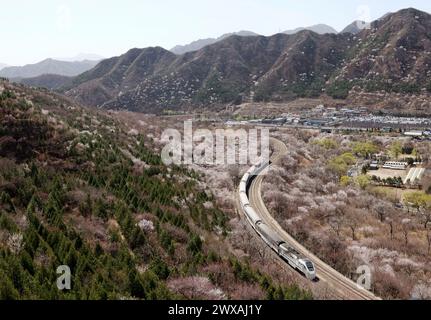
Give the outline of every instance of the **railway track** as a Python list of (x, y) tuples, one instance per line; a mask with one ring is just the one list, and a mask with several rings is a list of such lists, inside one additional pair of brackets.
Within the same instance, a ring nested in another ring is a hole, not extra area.
[[(315, 266), (319, 280), (326, 283), (328, 287), (332, 289), (337, 297), (341, 299), (358, 300), (380, 300), (374, 294), (361, 287), (350, 279), (346, 277), (325, 263), (294, 239), (291, 235), (287, 233), (271, 215), (265, 205), (262, 198), (262, 185), (265, 175), (262, 174), (254, 178), (249, 188), (248, 195), (250, 204), (266, 224), (272, 228), (285, 241), (300, 253), (305, 256), (313, 262)], [(274, 147), (275, 151), (271, 160), (272, 164), (277, 164), (282, 156), (287, 152), (287, 146), (282, 142), (276, 139), (271, 139), (271, 143)]]

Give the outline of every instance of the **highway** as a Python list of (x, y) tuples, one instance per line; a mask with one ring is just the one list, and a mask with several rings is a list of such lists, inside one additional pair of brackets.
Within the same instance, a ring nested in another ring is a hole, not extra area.
[[(318, 278), (319, 282), (313, 284), (318, 286), (320, 281), (324, 283), (333, 291), (334, 296), (340, 299), (353, 300), (380, 300), (375, 295), (361, 287), (357, 284), (340, 273), (325, 263), (299, 243), (281, 227), (277, 221), (272, 217), (265, 205), (262, 198), (262, 185), (265, 175), (261, 174), (254, 179), (250, 185), (248, 197), (251, 205), (265, 223), (278, 233), (286, 243), (290, 244), (294, 248), (300, 253), (305, 256), (313, 262), (316, 268)], [(272, 138), (271, 143), (275, 149), (271, 159), (271, 164), (277, 164), (282, 156), (287, 152), (287, 146), (281, 141)], [(242, 212), (241, 207), (239, 212)]]

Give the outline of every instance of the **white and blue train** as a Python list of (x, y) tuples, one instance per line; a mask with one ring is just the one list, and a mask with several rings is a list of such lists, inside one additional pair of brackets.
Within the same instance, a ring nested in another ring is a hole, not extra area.
[(302, 256), (293, 248), (280, 237), (277, 233), (264, 223), (256, 211), (251, 207), (248, 195), (248, 188), (253, 178), (261, 173), (268, 166), (264, 163), (258, 163), (258, 164), (250, 168), (241, 180), (239, 188), (240, 202), (247, 219), (253, 228), (264, 241), (269, 246), (292, 267), (298, 270), (306, 276), (310, 280), (314, 280), (316, 277), (316, 272), (314, 264), (308, 259)]

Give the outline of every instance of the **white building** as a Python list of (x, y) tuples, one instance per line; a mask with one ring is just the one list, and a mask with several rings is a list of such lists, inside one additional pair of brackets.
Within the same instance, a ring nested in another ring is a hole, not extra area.
[(387, 169), (400, 170), (406, 170), (408, 166), (408, 163), (406, 162), (399, 162), (389, 161), (391, 162), (386, 162), (383, 166), (383, 168)]
[(423, 136), (423, 132), (421, 131), (408, 131), (404, 133), (405, 136), (414, 137), (419, 137)]

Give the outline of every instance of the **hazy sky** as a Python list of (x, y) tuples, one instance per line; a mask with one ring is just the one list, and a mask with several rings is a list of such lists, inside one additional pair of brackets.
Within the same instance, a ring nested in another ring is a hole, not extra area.
[(376, 19), (388, 12), (411, 7), (431, 12), (431, 0), (366, 0), (362, 1), (352, 0), (226, 0), (86, 0), (12, 0), (0, 0), (0, 33), (1, 39), (0, 62), (15, 65), (37, 62), (48, 57), (70, 57), (82, 53), (93, 53), (108, 57), (121, 54), (133, 47), (161, 46), (168, 49), (177, 44), (184, 44), (201, 38), (216, 37), (224, 33), (242, 30), (249, 30), (265, 35), (269, 35), (289, 29), (321, 23), (329, 24), (339, 31), (356, 19)]

